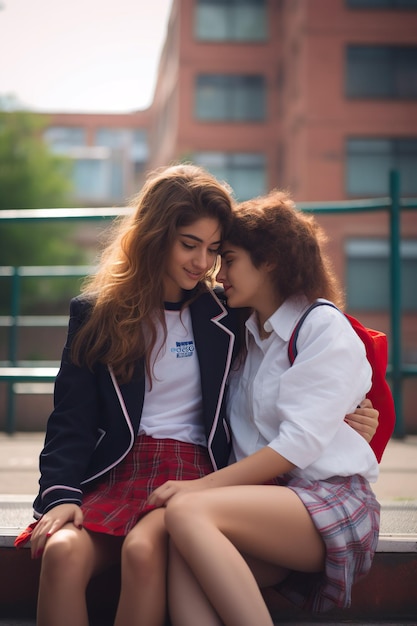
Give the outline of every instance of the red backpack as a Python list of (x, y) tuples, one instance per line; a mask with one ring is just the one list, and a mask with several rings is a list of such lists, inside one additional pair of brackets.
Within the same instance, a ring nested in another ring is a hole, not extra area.
[[(365, 345), (367, 358), (372, 368), (372, 385), (367, 395), (373, 405), (379, 412), (379, 422), (377, 430), (370, 443), (379, 463), (385, 448), (393, 432), (395, 423), (395, 408), (392, 394), (385, 377), (388, 361), (388, 344), (386, 335), (382, 332), (364, 327), (356, 318), (344, 313), (358, 335)], [(288, 347), (288, 355), (291, 366), (297, 355), (296, 341), (302, 324), (311, 310), (321, 305), (336, 306), (327, 302), (315, 301), (302, 316), (296, 325), (291, 336)]]

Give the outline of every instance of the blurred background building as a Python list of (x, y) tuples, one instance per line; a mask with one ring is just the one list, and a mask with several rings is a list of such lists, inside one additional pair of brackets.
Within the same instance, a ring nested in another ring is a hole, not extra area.
[[(203, 165), (231, 185), (238, 200), (244, 200), (280, 186), (289, 190), (297, 202), (354, 200), (387, 196), (390, 170), (400, 172), (401, 196), (417, 197), (417, 0), (173, 0), (164, 47), (161, 54), (153, 102), (148, 109), (128, 114), (93, 114), (55, 113), (45, 116), (47, 125), (44, 137), (53, 151), (73, 159), (73, 181), (77, 206), (124, 206), (140, 187), (147, 170), (182, 159)], [(329, 250), (341, 280), (346, 285), (348, 310), (368, 325), (389, 332), (389, 213), (373, 213), (317, 216), (329, 235)], [(417, 212), (402, 212), (402, 322), (404, 363), (417, 363)], [(404, 382), (404, 410), (408, 432), (417, 432), (417, 387), (415, 378)]]
[(165, 44), (161, 55), (153, 103), (148, 110), (125, 115), (57, 114), (49, 116), (46, 139), (55, 150), (68, 154), (76, 161), (75, 181), (78, 198), (90, 204), (123, 202), (136, 189), (145, 170), (180, 159), (198, 161), (229, 182), (239, 199), (247, 199), (277, 186), (289, 188), (296, 199), (304, 201), (386, 196), (389, 170), (396, 167), (401, 173), (402, 195), (417, 196), (417, 0), (173, 0)]

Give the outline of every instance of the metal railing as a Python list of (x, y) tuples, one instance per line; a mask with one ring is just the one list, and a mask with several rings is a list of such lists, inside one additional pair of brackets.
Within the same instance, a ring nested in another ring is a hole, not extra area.
[[(390, 174), (390, 195), (384, 198), (350, 201), (297, 203), (298, 208), (307, 212), (322, 214), (336, 213), (338, 214), (389, 211), (390, 219), (390, 303), (391, 360), (386, 375), (390, 378), (397, 418), (394, 436), (400, 439), (406, 435), (403, 418), (402, 387), (404, 379), (413, 376), (417, 376), (417, 365), (403, 365), (402, 360), (401, 331), (402, 301), (401, 296), (401, 279), (400, 236), (401, 211), (417, 210), (417, 198), (409, 199), (400, 199), (400, 179), (397, 171)], [(58, 366), (48, 367), (41, 363), (30, 363), (29, 369), (17, 361), (18, 330), (23, 326), (31, 325), (35, 327), (46, 324), (58, 326), (67, 326), (67, 316), (48, 316), (48, 321), (41, 316), (20, 316), (20, 281), (22, 277), (51, 277), (55, 276), (80, 277), (87, 275), (93, 269), (89, 266), (65, 266), (43, 267), (0, 267), (0, 276), (9, 276), (12, 281), (11, 311), (9, 316), (0, 317), (0, 326), (9, 327), (8, 359), (5, 367), (0, 367), (0, 380), (8, 384), (6, 431), (10, 433), (14, 432), (14, 385), (16, 381), (53, 381)], [(79, 220), (88, 221), (109, 220), (129, 213), (132, 209), (124, 208), (4, 210), (0, 211), (0, 221), (62, 221)]]

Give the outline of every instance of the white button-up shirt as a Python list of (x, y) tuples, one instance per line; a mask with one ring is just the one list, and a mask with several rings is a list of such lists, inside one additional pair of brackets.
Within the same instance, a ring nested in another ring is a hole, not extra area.
[(353, 412), (371, 387), (372, 370), (367, 360), (364, 345), (343, 314), (329, 306), (317, 307), (309, 313), (300, 330), (297, 341), (298, 356), (291, 367), (288, 356), (288, 344), (295, 324), (309, 305), (305, 297), (288, 298), (264, 324), (264, 330), (271, 333), (265, 340), (260, 339), (255, 315), (246, 322), (248, 354), (243, 365), (231, 375), (228, 402), (228, 407), (233, 437), (233, 458), (239, 460), (267, 445), (297, 466), (291, 474), (313, 479), (324, 479), (337, 475), (341, 476), (359, 474), (373, 482), (378, 477), (378, 463), (372, 450), (363, 437), (344, 422), (345, 414)]

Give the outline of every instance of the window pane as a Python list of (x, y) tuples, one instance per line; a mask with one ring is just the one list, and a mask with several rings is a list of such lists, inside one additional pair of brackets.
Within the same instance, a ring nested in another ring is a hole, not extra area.
[(256, 168), (248, 169), (235, 167), (229, 174), (229, 182), (234, 190), (236, 197), (240, 202), (266, 193), (266, 174), (264, 168)]
[(195, 29), (196, 35), (199, 40), (210, 40), (208, 41), (224, 40), (228, 39), (227, 24), (228, 26), (228, 8), (224, 2), (215, 2), (214, 0), (211, 2), (201, 0), (197, 3), (196, 10), (196, 24)]
[(417, 98), (417, 47), (383, 46), (365, 46), (349, 45), (346, 51), (347, 62), (346, 73), (346, 92), (348, 97), (388, 98)]
[[(389, 245), (387, 240), (377, 240), (357, 239), (348, 241), (346, 245), (347, 265), (346, 283), (348, 308), (352, 310), (387, 311), (390, 306), (390, 288)], [(417, 292), (415, 288), (415, 278), (417, 274), (417, 240), (406, 240), (401, 242), (400, 248), (401, 260), (401, 287), (402, 309), (408, 312), (417, 311)]]
[(103, 146), (111, 148), (122, 148), (126, 146), (130, 145), (130, 132), (125, 129), (121, 129), (101, 128), (97, 130), (95, 140), (95, 144), (99, 146)]
[(118, 160), (113, 160), (109, 165), (109, 179), (108, 183), (109, 187), (107, 196), (114, 200), (121, 199), (123, 196), (123, 168), (122, 161)]
[(381, 8), (379, 9), (388, 8), (417, 8), (417, 0), (346, 0), (347, 6), (353, 8)]
[(73, 178), (77, 199), (104, 202), (119, 200), (123, 199), (123, 175), (122, 160), (112, 159), (76, 158), (74, 162)]
[(263, 76), (227, 75), (201, 75), (197, 78), (196, 89), (196, 117), (201, 120), (207, 120), (238, 121), (242, 120), (251, 121), (257, 121), (265, 119), (265, 86)]
[(85, 146), (86, 142), (85, 133), (84, 129), (80, 127), (57, 127), (51, 126), (45, 130), (43, 135), (51, 150), (57, 153), (65, 153), (72, 148)]
[(347, 95), (350, 97), (360, 96), (377, 97), (389, 96), (392, 91), (392, 78), (393, 72), (391, 55), (387, 49), (383, 47), (373, 46), (349, 46), (347, 50)]
[(235, 7), (234, 14), (231, 18), (231, 25), (233, 29), (232, 38), (236, 40), (253, 41), (266, 40), (266, 9), (264, 0), (245, 0), (247, 1), (236, 2)]
[(232, 103), (233, 119), (242, 120), (260, 120), (264, 118), (265, 102), (265, 91), (262, 87), (262, 80), (257, 77), (247, 77), (246, 79), (242, 79), (241, 82), (236, 84), (235, 88), (231, 90), (231, 99)]
[(106, 162), (102, 160), (84, 159), (77, 159), (74, 163), (74, 180), (77, 196), (83, 199), (98, 200), (104, 198), (107, 190), (106, 185), (106, 177), (105, 166)]
[(263, 154), (251, 153), (228, 153), (206, 152), (194, 153), (194, 161), (209, 170), (218, 180), (225, 181), (231, 186), (237, 199), (242, 201), (258, 195), (263, 195), (266, 191), (266, 171), (265, 158)]
[(137, 129), (132, 132), (132, 143), (131, 154), (133, 162), (145, 162), (147, 159), (149, 154), (148, 143), (147, 131), (144, 129)]
[(228, 110), (228, 89), (223, 77), (217, 76), (199, 76), (197, 80), (197, 90), (196, 99), (197, 117), (201, 120), (220, 120), (229, 119)]
[(354, 259), (348, 258), (346, 287), (347, 291), (347, 301), (348, 309), (359, 310), (388, 310), (389, 302), (389, 270), (388, 259)]
[(347, 151), (346, 188), (347, 194), (355, 196), (384, 196), (389, 194), (389, 176), (391, 170), (398, 170), (400, 175), (401, 195), (417, 195), (417, 139), (358, 139), (347, 140)]
[(198, 0), (196, 5), (195, 20), (195, 32), (198, 39), (208, 41), (261, 41), (266, 39), (266, 0)]

